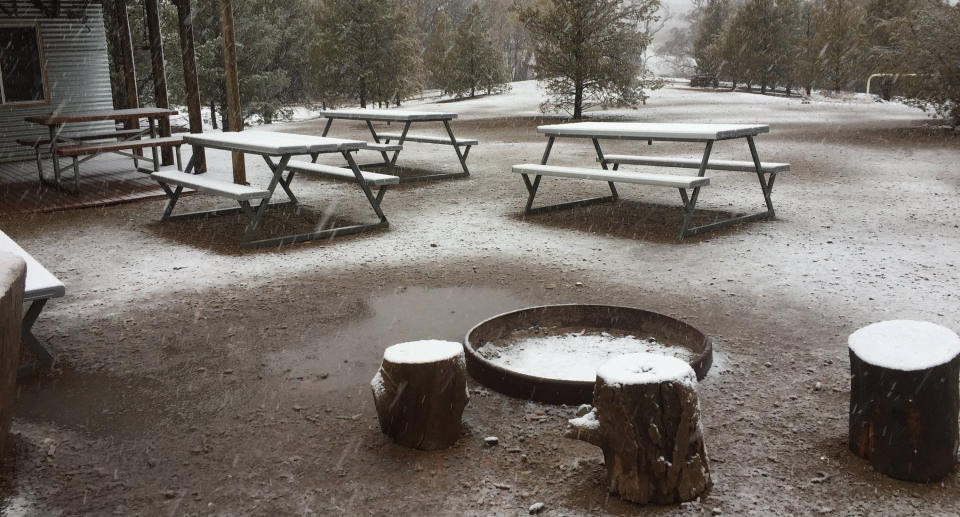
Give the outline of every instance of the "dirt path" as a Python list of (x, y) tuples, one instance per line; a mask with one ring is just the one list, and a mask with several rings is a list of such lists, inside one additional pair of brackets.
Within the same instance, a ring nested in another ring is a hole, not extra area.
[[(788, 122), (758, 140), (762, 157), (793, 164), (774, 190), (779, 219), (677, 242), (681, 207), (674, 191), (624, 187), (621, 203), (522, 219), (518, 215), (526, 194), (509, 165), (538, 159), (544, 143), (535, 133), (537, 118), (463, 118), (454, 128), (482, 142), (471, 154), (471, 179), (406, 186), (388, 192), (383, 204), (392, 226), (385, 231), (274, 250), (237, 251), (242, 221), (158, 223), (161, 201), (4, 220), (1, 226), (66, 282), (69, 296), (51, 302), (35, 329), (59, 351), (62, 369), (21, 385), (11, 453), (4, 459), (1, 485), (5, 514), (228, 515), (523, 515), (533, 502), (545, 502), (548, 515), (716, 514), (960, 514), (960, 482), (955, 475), (936, 485), (905, 484), (881, 476), (845, 450), (849, 388), (846, 335), (871, 321), (905, 317), (932, 320), (960, 330), (958, 286), (960, 139), (927, 130), (904, 128), (922, 123), (890, 110), (890, 120), (858, 117), (860, 106), (817, 106), (806, 122)], [(509, 399), (472, 383), (464, 436), (451, 450), (423, 453), (396, 447), (379, 433), (368, 383), (387, 344), (426, 337), (459, 340), (470, 326), (491, 315), (528, 304), (586, 302), (632, 305), (678, 316), (715, 337), (716, 364), (701, 385), (701, 403), (715, 486), (699, 503), (642, 509), (606, 495), (600, 450), (561, 436), (573, 409)], [(722, 172), (702, 198), (705, 218), (761, 206), (759, 188), (745, 175)], [(369, 209), (349, 186), (302, 180), (297, 193), (350, 220), (369, 220)], [(685, 91), (687, 113), (709, 112), (712, 121), (738, 120), (743, 114), (721, 94), (704, 93), (700, 99)], [(456, 167), (451, 149), (410, 148), (402, 157), (410, 168)], [(544, 185), (544, 203), (582, 197), (592, 186), (557, 180)], [(555, 163), (593, 163), (592, 148), (558, 144)], [(802, 108), (798, 102), (768, 104), (756, 116), (779, 120)], [(313, 223), (301, 214), (273, 218), (269, 231)], [(667, 101), (639, 112), (646, 119), (678, 109)], [(192, 195), (186, 208), (210, 207), (217, 201)], [(277, 129), (318, 132), (317, 123), (298, 123)], [(697, 152), (680, 146), (657, 146), (653, 153)], [(250, 165), (252, 181), (266, 177), (262, 164)], [(499, 446), (484, 447), (483, 436), (499, 436)], [(360, 127), (345, 127), (342, 135), (363, 135)], [(720, 156), (735, 156), (739, 149), (719, 147)]]

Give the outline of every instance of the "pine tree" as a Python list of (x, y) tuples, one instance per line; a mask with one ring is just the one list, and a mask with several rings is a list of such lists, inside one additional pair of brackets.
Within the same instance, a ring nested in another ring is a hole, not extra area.
[(861, 63), (863, 46), (859, 26), (864, 14), (862, 7), (854, 0), (817, 0), (814, 5), (814, 29), (818, 37), (818, 45), (821, 49), (821, 72), (826, 85), (835, 90), (851, 89), (853, 80), (863, 75)]
[(817, 46), (819, 39), (815, 31), (814, 16), (814, 6), (812, 0), (807, 0), (800, 4), (795, 38), (793, 46), (796, 63), (792, 71), (793, 82), (803, 88), (807, 96), (811, 95), (813, 87), (820, 77), (819, 71), (821, 67), (820, 58), (821, 48)]
[[(898, 22), (916, 16), (917, 2), (913, 0), (870, 0), (866, 6), (862, 32), (867, 47), (864, 56), (865, 65), (869, 73), (896, 73), (911, 72), (910, 65), (901, 59), (902, 47), (895, 34)], [(880, 83), (880, 96), (885, 100), (891, 100), (896, 81), (896, 77), (882, 77)]]
[(322, 101), (333, 104), (347, 99), (356, 100), (362, 108), (371, 103), (386, 103), (397, 102), (413, 93), (420, 86), (421, 64), (419, 53), (419, 41), (413, 37), (411, 18), (398, 0), (326, 0), (318, 5), (315, 16), (315, 44), (311, 51), (316, 87)]
[(426, 70), (426, 82), (429, 87), (444, 89), (444, 93), (448, 93), (444, 88), (451, 82), (450, 75), (451, 71), (448, 62), (452, 47), (453, 35), (452, 23), (447, 15), (442, 12), (435, 17), (432, 31), (426, 41), (423, 59)]
[(444, 89), (458, 97), (467, 94), (473, 98), (478, 90), (484, 90), (488, 92), (504, 87), (507, 77), (503, 54), (490, 40), (488, 23), (478, 4), (474, 3), (468, 9), (465, 17), (457, 27), (453, 47), (445, 64), (449, 70), (449, 80)]
[(647, 98), (646, 90), (657, 86), (642, 65), (642, 52), (650, 43), (649, 38), (641, 32), (644, 19), (656, 16), (660, 0), (638, 0), (627, 2), (616, 0), (543, 0), (520, 10), (520, 19), (531, 33), (535, 48), (535, 71), (545, 87), (549, 99), (540, 106), (543, 111), (561, 110), (572, 114), (574, 119), (581, 119), (584, 111), (599, 105), (637, 106)]
[(722, 65), (722, 55), (719, 43), (723, 36), (724, 24), (729, 12), (729, 0), (708, 0), (703, 7), (703, 12), (698, 24), (697, 33), (694, 43), (694, 58), (696, 62), (696, 70), (697, 74), (717, 75)]
[(960, 4), (946, 0), (920, 0), (916, 10), (898, 19), (893, 35), (901, 60), (909, 65), (917, 75), (904, 83), (901, 88), (911, 104), (939, 115), (955, 128), (960, 127)]

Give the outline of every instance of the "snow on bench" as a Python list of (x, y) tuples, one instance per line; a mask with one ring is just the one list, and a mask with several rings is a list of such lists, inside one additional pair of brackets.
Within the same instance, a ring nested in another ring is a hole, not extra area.
[(532, 164), (514, 165), (512, 169), (514, 173), (533, 175), (593, 180), (621, 183), (630, 183), (688, 189), (709, 185), (710, 181), (708, 177), (669, 175), (662, 174), (625, 171), (613, 171), (600, 169)]
[[(317, 175), (334, 179), (349, 181), (355, 181), (355, 176), (353, 171), (349, 168), (338, 167), (316, 163), (301, 161), (291, 161), (287, 163), (287, 169), (294, 171)], [(379, 186), (395, 184), (399, 183), (399, 177), (391, 175), (370, 172), (360, 171), (364, 180), (368, 185)]]
[(243, 185), (236, 184), (228, 181), (214, 179), (204, 176), (170, 170), (166, 170), (152, 173), (150, 177), (162, 184), (172, 184), (191, 188), (199, 191), (218, 195), (240, 201), (269, 198), (272, 194), (269, 190)]
[[(624, 155), (611, 154), (604, 156), (604, 162), (618, 164), (648, 165), (653, 166), (687, 168), (700, 169), (702, 159), (690, 159), (682, 158)], [(715, 170), (755, 172), (755, 166), (753, 161), (711, 160), (706, 169)], [(790, 165), (786, 163), (767, 163), (761, 162), (761, 172), (766, 173), (773, 173), (786, 172), (790, 170)]]
[[(404, 141), (408, 141), (424, 143), (447, 145), (454, 145), (448, 136), (418, 135), (412, 134), (408, 134), (404, 137)], [(471, 146), (478, 145), (478, 140), (474, 139), (460, 138), (456, 138), (456, 146)], [(378, 137), (384, 140), (399, 140), (402, 134), (398, 133), (378, 133)]]
[(66, 157), (93, 154), (98, 154), (123, 150), (138, 149), (157, 146), (158, 147), (180, 147), (184, 142), (181, 136), (166, 137), (115, 142), (96, 143), (58, 147), (55, 150), (57, 155)]
[(376, 143), (367, 143), (364, 149), (382, 152), (398, 151), (402, 150), (402, 145), (398, 144)]
[[(82, 134), (78, 135), (72, 134), (59, 135), (59, 143), (62, 145), (70, 145), (68, 141), (103, 140), (128, 136), (133, 136), (144, 132), (144, 129), (127, 129), (97, 133)], [(32, 137), (17, 139), (17, 144), (34, 147), (38, 147), (50, 144), (50, 139), (47, 137)]]
[(11, 253), (20, 257), (26, 262), (27, 270), (23, 302), (65, 296), (65, 285), (20, 246), (2, 231), (0, 231), (0, 251)]

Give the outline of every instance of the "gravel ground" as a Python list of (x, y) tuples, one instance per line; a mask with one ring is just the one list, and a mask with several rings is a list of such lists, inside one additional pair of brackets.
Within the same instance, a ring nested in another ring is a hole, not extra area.
[[(955, 475), (935, 485), (910, 484), (885, 478), (846, 450), (849, 380), (846, 335), (863, 325), (883, 319), (924, 318), (958, 330), (960, 135), (928, 127), (922, 113), (898, 105), (799, 100), (671, 88), (657, 93), (643, 110), (605, 113), (609, 117), (672, 122), (767, 122), (773, 131), (757, 139), (762, 159), (792, 163), (773, 191), (778, 218), (677, 241), (682, 210), (676, 191), (623, 185), (619, 203), (522, 218), (526, 192), (509, 165), (538, 160), (545, 142), (534, 130), (539, 123), (523, 85), (507, 96), (440, 105), (461, 114), (454, 131), (482, 142), (470, 155), (471, 178), (400, 186), (387, 192), (383, 207), (392, 224), (387, 230), (276, 249), (237, 250), (243, 220), (158, 222), (163, 200), (2, 220), (0, 226), (65, 282), (69, 296), (49, 303), (34, 332), (59, 352), (59, 369), (20, 385), (10, 447), (0, 478), (4, 515), (331, 515), (524, 515), (533, 503), (545, 502), (545, 515), (769, 515), (954, 515), (960, 513), (960, 482)], [(379, 432), (369, 385), (385, 346), (412, 338), (460, 339), (473, 324), (494, 314), (533, 304), (585, 302), (636, 306), (680, 317), (714, 337), (716, 361), (699, 390), (714, 487), (697, 502), (641, 508), (606, 494), (600, 449), (562, 436), (576, 409), (509, 399), (472, 382), (463, 438), (448, 451), (418, 452), (395, 446)], [(759, 187), (747, 173), (718, 172), (701, 196), (702, 220), (763, 208)], [(327, 214), (356, 222), (372, 220), (372, 212), (353, 186), (303, 179), (294, 182), (296, 194)], [(452, 149), (410, 145), (400, 157), (406, 174), (457, 167)], [(543, 203), (603, 193), (604, 185), (544, 179)], [(573, 141), (558, 143), (551, 164), (594, 164), (592, 148)], [(289, 212), (272, 217), (265, 233), (312, 225), (316, 216)], [(643, 152), (697, 156), (697, 146), (658, 143)], [(274, 130), (319, 134), (320, 121), (278, 125)], [(214, 206), (220, 201), (199, 194), (183, 200), (186, 210)], [(746, 145), (722, 143), (716, 156), (744, 158)], [(249, 159), (250, 182), (265, 181), (266, 167)], [(336, 136), (365, 136), (360, 125), (342, 123)], [(226, 174), (227, 154), (212, 155), (212, 174)], [(499, 101), (517, 116), (490, 115)], [(484, 447), (483, 436), (499, 436), (499, 446)]]

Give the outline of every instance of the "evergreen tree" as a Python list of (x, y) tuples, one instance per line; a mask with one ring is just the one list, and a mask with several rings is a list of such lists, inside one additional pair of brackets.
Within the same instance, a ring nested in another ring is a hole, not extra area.
[(315, 44), (311, 51), (316, 87), (323, 102), (335, 103), (348, 99), (355, 100), (364, 108), (370, 103), (383, 103), (398, 102), (418, 89), (421, 77), (420, 44), (415, 37), (411, 19), (399, 0), (326, 0), (318, 5), (315, 16)]
[(507, 76), (502, 52), (490, 41), (488, 23), (478, 4), (474, 3), (469, 7), (463, 20), (457, 27), (453, 47), (446, 62), (449, 73), (448, 82), (443, 89), (459, 97), (468, 93), (470, 97), (475, 97), (477, 89), (489, 92), (503, 87), (507, 80)]
[[(866, 7), (862, 33), (867, 47), (864, 61), (868, 73), (911, 73), (910, 65), (902, 60), (902, 48), (896, 38), (897, 23), (901, 20), (905, 20), (916, 15), (917, 2), (913, 0), (869, 0)], [(885, 100), (891, 100), (896, 79), (895, 77), (882, 77), (880, 83), (880, 96)]]
[(796, 61), (792, 74), (793, 82), (803, 88), (807, 96), (811, 95), (813, 87), (820, 77), (819, 71), (821, 67), (820, 58), (821, 49), (817, 46), (819, 39), (815, 31), (814, 22), (814, 6), (812, 0), (806, 0), (800, 4), (796, 32), (796, 36), (794, 40), (794, 53)]
[(854, 0), (817, 0), (814, 5), (813, 19), (815, 31), (818, 37), (818, 46), (822, 49), (820, 59), (824, 85), (836, 90), (850, 89), (853, 81), (862, 75), (863, 69), (861, 65), (863, 45), (859, 28), (864, 12), (861, 6)]
[(907, 63), (918, 76), (904, 82), (902, 89), (911, 104), (939, 115), (955, 128), (960, 124), (960, 4), (946, 0), (919, 0), (916, 10), (897, 19), (893, 37), (902, 62)]
[(451, 21), (445, 13), (441, 12), (435, 18), (432, 31), (426, 41), (423, 61), (427, 71), (425, 77), (428, 87), (443, 89), (445, 94), (445, 88), (451, 81), (450, 77), (451, 71), (448, 62), (452, 47), (453, 35), (453, 29)]
[(699, 74), (718, 75), (722, 64), (722, 46), (719, 41), (723, 38), (724, 25), (729, 9), (729, 0), (708, 0), (703, 7), (703, 12), (698, 24), (693, 52), (696, 63), (696, 72)]
[[(281, 5), (265, 0), (233, 2), (240, 88), (240, 98), (244, 120), (257, 115), (267, 124), (290, 103), (301, 102), (308, 96), (307, 85), (309, 71), (304, 62), (306, 43), (302, 34), (309, 29), (310, 20), (297, 14), (299, 9), (304, 9), (310, 0), (295, 0)], [(195, 0), (192, 5), (198, 79), (202, 102), (211, 108), (212, 122), (216, 128), (218, 107), (222, 117), (224, 112), (225, 100), (221, 29), (217, 0)], [(169, 4), (162, 4), (161, 16), (168, 87), (172, 103), (185, 104), (176, 7)]]
[(642, 67), (642, 51), (651, 43), (642, 30), (644, 19), (656, 16), (660, 0), (543, 0), (520, 10), (520, 19), (530, 32), (535, 46), (535, 70), (539, 79), (544, 83), (549, 98), (541, 107), (544, 111), (561, 110), (572, 114), (574, 119), (581, 119), (584, 111), (599, 105), (637, 106), (647, 98), (646, 89), (656, 87), (655, 82), (647, 79), (649, 72)]

